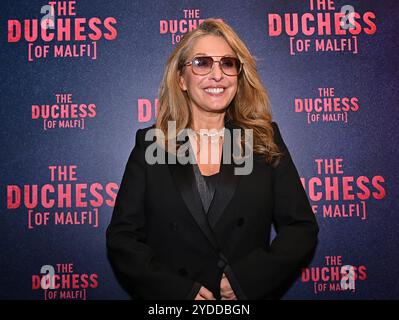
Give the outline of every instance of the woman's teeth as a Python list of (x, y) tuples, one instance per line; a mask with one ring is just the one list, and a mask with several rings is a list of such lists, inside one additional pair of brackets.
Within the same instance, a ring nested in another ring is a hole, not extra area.
[(224, 88), (206, 88), (205, 91), (209, 93), (218, 94), (224, 92)]

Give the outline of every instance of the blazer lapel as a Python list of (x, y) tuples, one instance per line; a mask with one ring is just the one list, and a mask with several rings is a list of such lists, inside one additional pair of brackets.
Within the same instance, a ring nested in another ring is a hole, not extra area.
[[(231, 200), (234, 194), (239, 181), (241, 176), (234, 174), (235, 165), (231, 154), (227, 156), (230, 160), (230, 163), (223, 163), (224, 155), (222, 152), (222, 160), (219, 172), (220, 176), (218, 180), (214, 196), (209, 208), (207, 216), (210, 225), (213, 230), (219, 220), (223, 214), (227, 206)], [(225, 123), (225, 127), (230, 133), (230, 139), (225, 139), (224, 144), (230, 143), (231, 145), (230, 150), (233, 150), (233, 143), (232, 139), (233, 135), (233, 129), (238, 129), (239, 127), (234, 124), (230, 119)], [(223, 149), (225, 151), (225, 145)]]
[[(239, 180), (240, 176), (234, 174), (234, 165), (230, 154), (230, 164), (222, 162), (220, 168), (220, 174), (213, 199), (211, 203), (207, 215), (204, 211), (197, 186), (193, 169), (193, 165), (189, 163), (185, 164), (181, 164), (177, 158), (177, 164), (168, 164), (172, 177), (190, 213), (206, 237), (217, 251), (219, 249), (213, 233), (213, 229), (218, 221), (221, 217), (225, 209), (232, 198)], [(233, 124), (230, 119), (225, 122), (225, 128), (230, 131), (230, 137), (232, 137), (232, 128), (239, 128)], [(186, 135), (184, 143), (187, 143), (189, 139)], [(224, 144), (232, 142), (225, 139)], [(187, 150), (185, 156), (189, 155)], [(222, 158), (223, 161), (223, 153)]]
[[(168, 164), (172, 177), (190, 213), (206, 237), (217, 251), (218, 246), (214, 238), (213, 233), (210, 227), (204, 210), (202, 204), (199, 194), (193, 170), (193, 165), (189, 163), (185, 164), (181, 164), (177, 158), (177, 164)], [(184, 142), (184, 143), (188, 143), (188, 136)], [(186, 156), (189, 154), (186, 152)]]

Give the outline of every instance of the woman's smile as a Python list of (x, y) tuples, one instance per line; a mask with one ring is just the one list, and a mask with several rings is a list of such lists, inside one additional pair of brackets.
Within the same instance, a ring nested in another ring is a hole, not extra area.
[(206, 93), (210, 94), (208, 95), (219, 97), (217, 96), (222, 96), (225, 91), (225, 88), (223, 87), (209, 87), (204, 89)]

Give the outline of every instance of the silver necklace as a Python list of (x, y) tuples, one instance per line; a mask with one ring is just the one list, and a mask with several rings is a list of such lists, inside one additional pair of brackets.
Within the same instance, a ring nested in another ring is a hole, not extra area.
[[(225, 129), (225, 127), (224, 127), (214, 132), (210, 133), (209, 130), (206, 129), (202, 129), (194, 132), (198, 134), (198, 135), (203, 136), (210, 137), (223, 136)], [(214, 131), (213, 129), (212, 131)]]

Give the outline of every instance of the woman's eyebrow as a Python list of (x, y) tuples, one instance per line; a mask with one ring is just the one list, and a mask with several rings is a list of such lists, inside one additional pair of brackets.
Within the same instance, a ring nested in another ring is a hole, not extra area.
[[(204, 56), (208, 56), (212, 57), (214, 55), (210, 55), (205, 53), (197, 53), (193, 55), (193, 57), (201, 55)], [(235, 57), (235, 54), (229, 53), (222, 56), (230, 56)], [(222, 57), (221, 55), (220, 57)]]

